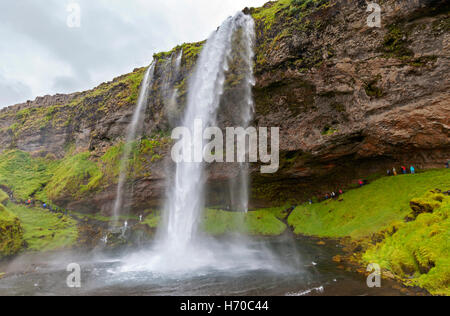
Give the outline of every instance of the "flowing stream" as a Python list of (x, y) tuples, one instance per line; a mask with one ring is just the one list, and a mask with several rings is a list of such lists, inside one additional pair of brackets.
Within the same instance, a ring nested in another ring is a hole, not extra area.
[(132, 150), (133, 142), (135, 141), (141, 130), (146, 106), (149, 93), (149, 89), (153, 81), (155, 65), (153, 62), (148, 68), (145, 74), (141, 85), (137, 105), (128, 128), (126, 139), (121, 160), (119, 179), (117, 187), (116, 198), (113, 209), (114, 223), (116, 225), (123, 210), (124, 206), (124, 197), (126, 196), (125, 187), (128, 170), (129, 158)]

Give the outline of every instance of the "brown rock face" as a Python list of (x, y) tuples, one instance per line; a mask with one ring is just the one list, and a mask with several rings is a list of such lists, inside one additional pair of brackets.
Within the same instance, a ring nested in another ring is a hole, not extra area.
[[(450, 104), (449, 59), (450, 55), (449, 6), (446, 1), (430, 0), (382, 1), (382, 28), (370, 28), (367, 24), (367, 1), (321, 1), (298, 12), (295, 5), (279, 8), (272, 23), (258, 15), (261, 9), (246, 9), (244, 13), (255, 15), (257, 36), (255, 66), (256, 84), (254, 92), (256, 110), (254, 126), (280, 127), (281, 167), (275, 175), (261, 175), (258, 166), (252, 166), (252, 201), (254, 207), (282, 203), (288, 200), (303, 200), (315, 194), (338, 189), (357, 179), (376, 173), (384, 173), (393, 166), (411, 164), (419, 168), (443, 167), (450, 156)], [(132, 114), (135, 102), (136, 84), (133, 76), (142, 76), (144, 70), (138, 69), (132, 74), (120, 77), (91, 91), (69, 95), (48, 96), (0, 111), (0, 150), (16, 148), (42, 155), (51, 153), (61, 158), (68, 143), (101, 154), (123, 136)], [(167, 74), (171, 54), (160, 58), (156, 67), (155, 80), (147, 110), (144, 130), (148, 137), (161, 132), (167, 133), (178, 123), (183, 111), (188, 82), (198, 54), (189, 52), (183, 56), (180, 72)], [(140, 209), (160, 205), (164, 195), (166, 179), (170, 169), (166, 161), (151, 167), (152, 177), (135, 180), (134, 206)], [(212, 165), (208, 169), (211, 190), (208, 195), (210, 203), (226, 203), (226, 189), (229, 178), (233, 176), (232, 167), (224, 165)], [(114, 186), (109, 190), (69, 204), (75, 208), (105, 209), (114, 195)], [(57, 122), (52, 125), (31, 124), (24, 116), (29, 108), (44, 114), (56, 105), (58, 110)], [(233, 102), (231, 97), (224, 99), (220, 120), (222, 124), (232, 121)], [(165, 99), (174, 85), (179, 88), (178, 109), (170, 109)], [(233, 96), (233, 91), (228, 89), (224, 96)], [(196, 50), (202, 43), (198, 43), (188, 49)]]
[[(255, 180), (268, 189), (262, 196), (276, 198), (278, 192), (295, 191), (297, 195), (316, 193), (336, 188), (355, 179), (377, 172), (385, 173), (387, 169), (398, 164), (412, 164), (422, 168), (442, 167), (449, 154), (450, 95), (448, 74), (449, 68), (449, 23), (448, 5), (443, 1), (385, 1), (382, 5), (382, 28), (368, 28), (366, 21), (366, 3), (362, 1), (331, 1), (331, 5), (318, 9), (302, 20), (306, 27), (297, 27), (281, 10), (279, 18), (270, 30), (265, 30), (262, 24), (258, 23), (258, 53), (265, 62), (257, 64), (257, 84), (255, 88), (256, 108), (256, 123), (261, 126), (281, 126), (281, 149), (285, 154), (284, 165), (279, 173), (273, 176), (271, 182), (255, 173)], [(277, 41), (277, 36), (288, 28), (288, 35)]]

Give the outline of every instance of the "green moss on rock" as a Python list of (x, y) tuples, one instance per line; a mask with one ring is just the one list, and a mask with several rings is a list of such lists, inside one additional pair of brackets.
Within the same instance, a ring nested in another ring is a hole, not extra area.
[(49, 251), (70, 248), (76, 245), (78, 234), (77, 222), (73, 219), (62, 214), (55, 214), (43, 209), (27, 207), (26, 206), (9, 203), (8, 207), (13, 214), (20, 220), (23, 226), (23, 237), (26, 244), (26, 249), (32, 251)]
[(369, 263), (376, 262), (402, 279), (406, 285), (419, 286), (426, 289), (434, 295), (450, 295), (450, 216), (450, 197), (435, 192), (431, 192), (423, 197), (412, 201), (413, 213), (417, 213), (416, 205), (422, 205), (421, 210), (425, 211), (417, 216), (415, 220), (401, 225), (393, 235), (389, 236), (382, 242), (370, 248), (363, 256), (364, 260)]
[(7, 201), (8, 195), (0, 189), (0, 258), (10, 256), (15, 254), (21, 250), (23, 245), (23, 231), (20, 220), (14, 214), (9, 211), (3, 203)]
[(385, 53), (385, 57), (394, 57), (402, 59), (406, 59), (413, 56), (413, 52), (409, 49), (408, 44), (408, 35), (406, 31), (400, 25), (394, 24), (389, 26), (388, 32), (385, 36), (383, 43), (383, 47), (382, 49)]
[[(48, 155), (44, 158), (31, 156), (31, 154), (18, 150), (6, 151), (0, 154), (0, 184), (12, 189), (16, 198), (23, 201), (31, 198), (53, 203), (82, 198), (97, 192), (117, 182), (120, 170), (124, 146), (124, 142), (119, 142), (112, 146), (100, 158), (90, 151), (76, 152), (74, 147), (68, 148), (65, 158), (57, 159), (52, 155)], [(164, 136), (151, 139), (144, 138), (131, 144), (131, 153), (126, 167), (129, 179), (134, 179), (149, 176), (151, 164), (155, 163), (162, 159), (162, 148), (168, 144), (169, 138)]]
[(95, 190), (99, 185), (99, 181), (103, 175), (99, 169), (98, 164), (90, 159), (90, 152), (83, 152), (63, 159), (57, 167), (53, 171), (53, 176), (45, 188), (45, 191), (49, 199), (56, 200), (63, 196), (70, 196), (73, 198), (79, 197), (85, 192)]
[(384, 94), (383, 90), (378, 86), (379, 81), (381, 80), (381, 76), (376, 76), (375, 78), (369, 81), (364, 84), (364, 88), (366, 92), (367, 96), (371, 97), (372, 98), (381, 98)]
[(19, 150), (5, 151), (0, 156), (0, 184), (8, 187), (14, 191), (15, 197), (24, 200), (28, 199), (31, 196), (42, 189), (51, 178), (51, 174), (49, 171), (54, 164), (54, 161), (48, 160), (41, 158), (34, 158), (28, 153)]
[(189, 68), (194, 64), (198, 57), (206, 41), (200, 41), (202, 42), (188, 43), (184, 43), (175, 47), (171, 50), (167, 52), (162, 52), (154, 54), (153, 58), (157, 61), (163, 60), (171, 57), (173, 54), (178, 53), (182, 50), (183, 52), (182, 58), (182, 62)]

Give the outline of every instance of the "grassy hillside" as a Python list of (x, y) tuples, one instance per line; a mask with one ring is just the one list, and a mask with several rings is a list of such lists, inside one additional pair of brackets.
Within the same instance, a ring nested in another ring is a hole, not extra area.
[(14, 150), (2, 153), (0, 156), (0, 184), (8, 187), (12, 189), (16, 197), (26, 199), (34, 193), (39, 191), (49, 180), (51, 176), (49, 172), (50, 166), (52, 165), (51, 161), (40, 158), (33, 159), (30, 154), (18, 150)]
[(22, 248), (23, 242), (23, 232), (21, 224), (19, 219), (5, 207), (4, 203), (8, 200), (8, 195), (0, 189), (0, 259), (4, 256), (9, 256), (14, 254), (18, 252)]
[(8, 196), (7, 193), (3, 192), (5, 191), (0, 190), (0, 204), (1, 204), (8, 200)]
[(268, 209), (253, 211), (247, 213), (231, 212), (222, 211), (222, 210), (207, 209), (203, 217), (202, 227), (205, 232), (212, 235), (223, 235), (229, 233), (240, 233), (261, 236), (277, 236), (286, 231), (287, 227), (280, 219), (282, 215), (281, 212), (286, 208), (274, 208), (272, 209)]
[(450, 197), (435, 192), (431, 192), (423, 197), (412, 201), (414, 212), (423, 211), (414, 221), (403, 223), (397, 227), (397, 232), (389, 236), (381, 243), (368, 249), (363, 258), (366, 263), (376, 262), (382, 267), (405, 279), (407, 284), (418, 286), (428, 289), (432, 294), (450, 296)]
[(446, 191), (450, 189), (450, 169), (425, 172), (421, 174), (382, 178), (362, 188), (345, 193), (342, 200), (330, 200), (316, 204), (297, 207), (288, 219), (288, 223), (294, 228), (295, 233), (300, 234), (334, 238), (348, 237), (362, 245), (362, 256), (361, 260), (364, 264), (377, 263), (384, 269), (389, 271), (407, 285), (421, 286), (436, 295), (450, 295), (450, 222), (449, 218), (450, 208), (450, 197), (441, 193), (439, 189)]
[[(120, 168), (120, 161), (124, 146), (122, 142), (110, 147), (102, 157), (95, 157), (91, 152), (74, 152), (74, 148), (69, 149), (63, 159), (32, 157), (30, 153), (18, 150), (5, 151), (0, 156), (0, 185), (4, 185), (12, 189), (16, 198), (25, 200), (31, 197), (50, 202), (66, 197), (77, 198), (88, 195), (109, 186), (117, 181)], [(143, 139), (138, 143), (132, 143), (132, 153), (127, 167), (130, 177), (148, 176), (150, 165), (161, 159), (159, 152), (160, 148), (168, 142), (167, 138), (157, 139)]]
[(65, 248), (73, 246), (76, 243), (78, 236), (77, 222), (70, 217), (59, 214), (54, 214), (46, 210), (38, 208), (33, 208), (9, 203), (8, 207), (12, 214), (18, 218), (21, 222), (23, 227), (24, 233), (23, 237), (27, 245), (26, 249), (33, 251), (47, 251)]
[(342, 201), (331, 200), (311, 205), (302, 205), (296, 208), (288, 219), (288, 223), (294, 228), (294, 232), (298, 234), (326, 237), (344, 237), (349, 236), (355, 239), (362, 238), (387, 229), (397, 222), (402, 221), (411, 211), (409, 205), (411, 199), (424, 195), (427, 191), (437, 188), (450, 189), (450, 170), (446, 169), (411, 175), (403, 175), (395, 177), (384, 177), (366, 186), (344, 193)]

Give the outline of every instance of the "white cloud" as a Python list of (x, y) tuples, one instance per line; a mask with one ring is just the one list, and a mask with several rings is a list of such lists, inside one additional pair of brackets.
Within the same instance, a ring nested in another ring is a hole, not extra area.
[[(247, 6), (260, 6), (267, 0), (97, 0), (63, 0), (6, 0), (0, 2), (0, 58), (2, 62), (0, 70), (0, 107), (24, 101), (39, 95), (79, 91), (91, 88), (100, 83), (138, 67), (150, 64), (153, 53), (170, 49), (178, 44), (206, 39), (210, 33), (216, 29), (226, 17)], [(69, 2), (79, 2), (81, 9), (81, 28), (68, 28), (66, 22), (68, 14), (66, 7)], [(15, 87), (10, 94), (4, 92), (5, 87)]]
[(3, 101), (5, 105), (9, 104), (13, 104), (16, 100), (24, 98), (26, 99), (30, 97), (32, 94), (31, 88), (29, 86), (22, 82), (11, 80), (5, 80), (5, 78), (0, 72), (0, 97), (2, 101)]

